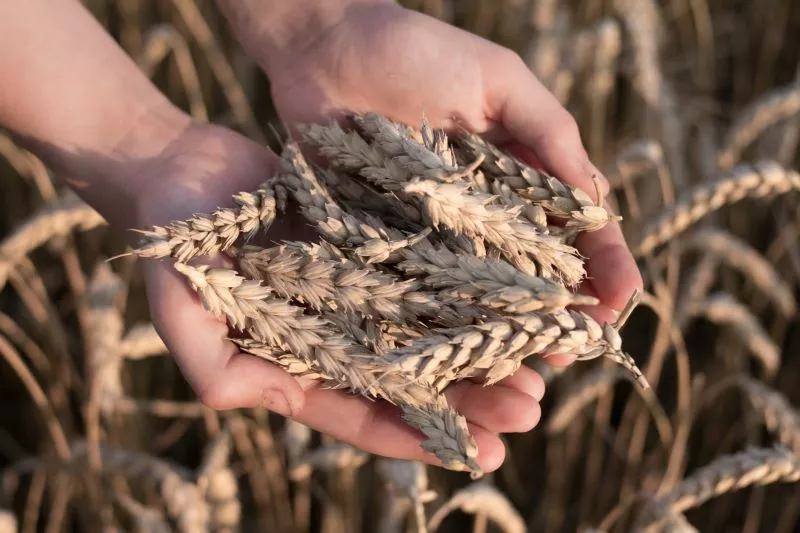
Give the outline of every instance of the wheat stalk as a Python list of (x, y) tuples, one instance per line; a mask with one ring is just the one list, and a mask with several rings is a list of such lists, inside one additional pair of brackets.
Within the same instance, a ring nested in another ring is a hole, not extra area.
[(727, 174), (711, 182), (698, 185), (681, 195), (676, 204), (659, 214), (643, 231), (643, 236), (634, 250), (635, 256), (643, 256), (650, 253), (662, 244), (670, 240), (705, 216), (727, 205), (735, 203), (747, 198), (762, 198), (776, 196), (800, 189), (800, 172), (783, 168), (772, 162), (760, 162), (752, 165), (746, 164), (734, 168)]
[(619, 381), (628, 377), (627, 373), (616, 367), (600, 367), (582, 377), (581, 380), (560, 396), (559, 401), (553, 408), (548, 417), (546, 431), (552, 435), (563, 432), (585, 407), (608, 392)]
[[(131, 517), (135, 526), (135, 533), (170, 533), (171, 529), (162, 513), (157, 509), (147, 507), (138, 502), (126, 494), (120, 493), (114, 493), (114, 499)], [(4, 531), (0, 528), (0, 533)]]

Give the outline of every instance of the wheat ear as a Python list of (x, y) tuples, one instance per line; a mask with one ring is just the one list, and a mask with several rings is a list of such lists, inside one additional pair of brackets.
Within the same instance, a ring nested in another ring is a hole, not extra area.
[(608, 324), (601, 326), (585, 313), (569, 310), (549, 314), (512, 316), (463, 327), (434, 330), (433, 334), (422, 338), (387, 354), (386, 359), (396, 368), (441, 389), (452, 381), (467, 378), (485, 370), (487, 384), (492, 384), (514, 373), (519, 367), (523, 359), (532, 355), (546, 355), (556, 353), (574, 354), (581, 360), (605, 356), (623, 366), (643, 388), (648, 388), (647, 382), (631, 357), (621, 351), (621, 339), (617, 330)]
[(639, 243), (634, 249), (635, 256), (644, 256), (674, 237), (708, 214), (730, 204), (738, 202), (746, 198), (762, 198), (776, 196), (800, 189), (800, 173), (790, 169), (785, 169), (772, 162), (760, 162), (752, 165), (745, 164), (732, 169), (728, 174), (708, 183), (701, 184), (689, 190), (679, 198), (675, 205), (659, 214), (652, 223), (648, 224)]
[[(507, 185), (522, 198), (543, 208), (547, 214), (567, 220), (566, 225), (576, 231), (591, 231), (599, 229), (611, 221), (619, 219), (612, 215), (601, 205), (595, 203), (584, 191), (570, 186), (556, 178), (536, 169), (513, 157), (504, 153), (480, 137), (463, 132), (458, 141), (463, 145), (462, 151), (474, 156), (480, 155), (484, 157), (481, 167), (490, 177)], [(598, 191), (598, 197), (602, 203), (602, 198)]]
[(106, 223), (103, 217), (76, 196), (70, 193), (43, 207), (37, 211), (18, 227), (0, 243), (0, 290), (4, 287), (8, 274), (15, 266), (19, 260), (26, 256), (29, 252), (56, 237), (67, 235), (76, 229), (83, 231), (87, 231)]
[(463, 324), (464, 320), (479, 313), (474, 306), (456, 301), (447, 302), (437, 299), (437, 294), (427, 291), (420, 291), (420, 283), (413, 280), (405, 280), (369, 265), (361, 266), (348, 259), (336, 248), (324, 242), (320, 245), (295, 242), (286, 242), (282, 246), (265, 249), (245, 249), (238, 255), (239, 265), (245, 275), (253, 279), (261, 280), (278, 294), (287, 298), (294, 298), (318, 311), (341, 311), (359, 314), (368, 318), (389, 320), (399, 323), (417, 322), (421, 317), (431, 318), (443, 324)]
[[(378, 135), (376, 139), (377, 147), (372, 147), (355, 132), (345, 132), (337, 125), (326, 127), (315, 125), (304, 129), (306, 139), (317, 145), (323, 155), (327, 155), (347, 168), (354, 170), (371, 182), (391, 192), (400, 192), (407, 197), (413, 198), (429, 223), (436, 228), (442, 226), (450, 229), (457, 235), (483, 239), (499, 248), (511, 260), (527, 268), (530, 262), (522, 259), (521, 254), (529, 254), (546, 275), (561, 277), (570, 285), (578, 283), (585, 273), (576, 251), (518, 216), (516, 211), (490, 204), (491, 196), (469, 190), (468, 184), (451, 179), (446, 180), (426, 178), (397, 171), (399, 155), (390, 157), (382, 155), (405, 149), (406, 145), (400, 144), (395, 149), (391, 142)], [(376, 115), (369, 115), (375, 118), (375, 127), (390, 130), (395, 128)], [(470, 170), (459, 171), (459, 176)], [(424, 150), (425, 146), (414, 144)]]
[(795, 453), (800, 455), (800, 415), (785, 396), (780, 392), (771, 388), (762, 382), (744, 377), (739, 380), (739, 384), (746, 393), (754, 408), (764, 420), (764, 424), (770, 432), (777, 434), (780, 443)]
[(779, 348), (760, 324), (757, 318), (751, 313), (749, 309), (727, 293), (718, 293), (712, 295), (703, 302), (697, 302), (688, 306), (687, 313), (697, 316), (702, 316), (714, 323), (726, 326), (747, 346), (751, 353), (760, 363), (764, 369), (765, 375), (770, 379), (775, 376), (780, 366), (781, 353)]
[(768, 128), (783, 120), (789, 119), (800, 112), (800, 86), (793, 84), (788, 86), (775, 89), (763, 95), (742, 110), (734, 120), (727, 132), (718, 156), (718, 163), (721, 168), (728, 168), (736, 164), (743, 150), (761, 135)]
[(475, 515), (477, 520), (482, 516), (497, 524), (501, 530), (507, 533), (524, 533), (528, 530), (523, 519), (505, 495), (493, 486), (486, 482), (480, 482), (471, 484), (453, 494), (449, 500), (433, 514), (429, 522), (429, 528), (435, 532), (449, 513), (457, 509)]
[(685, 479), (669, 493), (658, 499), (658, 503), (671, 507), (675, 511), (681, 513), (701, 505), (709, 500), (722, 494), (752, 486), (766, 485), (779, 482), (793, 483), (800, 480), (800, 459), (783, 447), (773, 448), (752, 448), (741, 453), (719, 457), (706, 466), (696, 471), (689, 477)]
[(784, 280), (771, 263), (748, 243), (727, 231), (713, 228), (705, 228), (692, 233), (686, 244), (691, 248), (714, 256), (721, 262), (729, 265), (739, 271), (771, 300), (785, 317), (789, 318), (795, 314), (796, 308), (792, 287)]
[(209, 510), (209, 528), (212, 533), (232, 533), (240, 530), (242, 514), (236, 477), (229, 464), (231, 448), (231, 435), (229, 429), (225, 428), (216, 435), (204, 450), (204, 456), (196, 474), (197, 485), (204, 498)]
[(230, 247), (242, 236), (249, 238), (260, 229), (266, 231), (270, 227), (276, 216), (276, 205), (275, 192), (272, 184), (266, 182), (260, 189), (252, 193), (244, 192), (236, 194), (233, 198), (238, 207), (232, 208), (220, 208), (209, 214), (197, 214), (186, 220), (172, 222), (165, 226), (156, 226), (147, 231), (140, 231), (144, 236), (140, 245), (134, 252), (137, 256), (150, 258), (173, 257), (183, 262), (200, 255), (217, 255)]

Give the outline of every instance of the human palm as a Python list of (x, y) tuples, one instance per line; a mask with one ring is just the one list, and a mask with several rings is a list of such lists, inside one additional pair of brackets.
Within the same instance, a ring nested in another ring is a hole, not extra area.
[[(360, 6), (283, 65), (270, 72), (274, 100), (282, 120), (289, 125), (338, 118), (344, 113), (374, 111), (404, 122), (417, 123), (423, 114), (436, 126), (451, 129), (461, 126), (489, 137), (535, 159), (563, 179), (594, 193), (590, 179), (596, 171), (588, 161), (571, 118), (513, 54), (491, 43), (427, 17), (389, 4)], [(422, 436), (402, 423), (398, 409), (384, 402), (373, 402), (338, 391), (324, 390), (307, 381), (297, 380), (273, 365), (241, 352), (226, 338), (229, 333), (225, 323), (207, 314), (179, 275), (163, 263), (144, 262), (153, 321), (202, 401), (215, 409), (263, 406), (367, 451), (383, 455), (437, 462), (419, 447)], [(212, 126), (194, 125), (146, 170), (159, 179), (158, 193), (147, 193), (140, 218), (143, 224), (163, 223), (230, 202), (232, 193), (255, 188), (278, 168), (274, 154), (233, 132)], [(487, 472), (500, 466), (505, 450), (497, 434), (531, 430), (539, 420), (544, 383), (537, 373), (523, 366), (516, 374), (489, 388), (469, 381), (453, 384), (446, 392), (451, 405), (468, 419), (480, 451), (478, 463)], [(612, 225), (581, 238), (577, 245), (588, 258), (588, 271), (593, 280), (582, 289), (600, 297), (603, 304), (592, 311), (599, 320), (611, 319), (610, 307), (618, 309), (641, 280), (617, 227)], [(290, 215), (277, 221), (269, 236), (273, 239), (313, 239), (306, 223)]]

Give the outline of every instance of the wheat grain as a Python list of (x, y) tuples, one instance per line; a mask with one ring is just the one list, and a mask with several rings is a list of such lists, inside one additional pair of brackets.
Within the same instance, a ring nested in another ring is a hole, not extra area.
[(711, 182), (699, 185), (687, 191), (679, 198), (676, 204), (659, 214), (645, 229), (638, 245), (634, 247), (634, 255), (643, 256), (652, 252), (657, 247), (675, 237), (694, 223), (710, 213), (730, 204), (749, 198), (765, 198), (800, 190), (800, 173), (793, 170), (783, 168), (772, 162), (760, 162), (752, 165), (746, 164), (734, 168), (727, 174)]
[(201, 255), (216, 255), (231, 247), (241, 236), (248, 240), (260, 229), (265, 232), (269, 229), (276, 215), (276, 204), (274, 186), (266, 182), (258, 191), (251, 193), (239, 193), (233, 197), (237, 208), (220, 208), (210, 214), (197, 214), (186, 220), (173, 222), (165, 226), (155, 226), (149, 231), (139, 231), (144, 234), (144, 238), (134, 253), (140, 257), (157, 258), (170, 256), (184, 262)]
[(483, 515), (499, 526), (500, 529), (506, 533), (524, 533), (527, 529), (524, 521), (518, 512), (504, 494), (495, 487), (486, 482), (480, 482), (471, 484), (453, 494), (449, 500), (434, 513), (429, 522), (429, 528), (433, 531), (437, 530), (446, 516), (456, 509), (478, 516)]
[(714, 255), (718, 261), (725, 263), (738, 270), (768, 297), (787, 318), (793, 316), (796, 311), (796, 303), (792, 295), (793, 291), (789, 283), (784, 281), (773, 265), (761, 254), (745, 241), (725, 230), (710, 228), (705, 228), (692, 233), (687, 240), (687, 247)]
[(729, 168), (736, 164), (742, 152), (768, 128), (783, 120), (789, 119), (800, 112), (800, 86), (793, 84), (788, 86), (774, 89), (763, 95), (742, 110), (734, 120), (726, 133), (723, 143), (718, 155), (718, 163), (721, 168)]
[(780, 366), (780, 350), (760, 324), (757, 318), (744, 306), (729, 294), (723, 293), (716, 293), (704, 301), (693, 304), (687, 309), (687, 313), (697, 316), (702, 316), (717, 324), (727, 326), (748, 348), (752, 354), (761, 364), (767, 377), (771, 378), (775, 376)]

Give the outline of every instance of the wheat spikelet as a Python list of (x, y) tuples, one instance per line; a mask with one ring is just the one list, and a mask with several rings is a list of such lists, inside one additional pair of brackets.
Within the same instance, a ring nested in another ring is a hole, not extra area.
[(384, 481), (388, 492), (388, 504), (382, 515), (377, 529), (378, 533), (400, 533), (402, 529), (402, 521), (413, 506), (417, 529), (417, 533), (427, 533), (427, 521), (425, 515), (424, 504), (434, 500), (437, 494), (428, 488), (428, 481), (427, 470), (424, 464), (420, 462), (385, 458), (379, 458), (376, 462), (376, 471)]
[(434, 330), (433, 334), (422, 338), (387, 354), (386, 358), (394, 367), (441, 388), (452, 381), (473, 376), (483, 370), (487, 370), (486, 383), (492, 384), (514, 373), (519, 367), (523, 359), (534, 354), (571, 353), (581, 360), (605, 356), (623, 366), (643, 388), (647, 388), (647, 382), (630, 356), (621, 351), (621, 340), (617, 331), (607, 323), (602, 327), (587, 315), (578, 311), (564, 310), (550, 314), (513, 316), (464, 327)]
[(0, 289), (4, 286), (9, 272), (17, 263), (31, 251), (54, 238), (67, 235), (76, 229), (86, 231), (106, 223), (102, 216), (72, 193), (64, 195), (52, 203), (41, 208), (0, 243)]
[(776, 447), (774, 448), (753, 448), (736, 454), (719, 457), (706, 466), (696, 471), (689, 477), (685, 479), (669, 493), (658, 499), (659, 504), (671, 507), (673, 511), (681, 513), (701, 505), (711, 499), (725, 493), (742, 489), (751, 486), (766, 485), (779, 482), (793, 483), (800, 480), (800, 460), (785, 448)]
[(0, 533), (17, 533), (18, 529), (17, 521), (15, 517), (11, 512), (6, 510), (0, 509)]
[(702, 316), (717, 324), (727, 326), (748, 348), (752, 354), (761, 364), (767, 377), (771, 378), (775, 376), (780, 366), (781, 355), (780, 350), (760, 324), (757, 318), (743, 305), (727, 293), (717, 293), (702, 302), (691, 304), (687, 312), (697, 316)]
[(143, 231), (144, 237), (139, 247), (133, 253), (141, 257), (156, 258), (171, 256), (183, 262), (200, 255), (216, 255), (228, 249), (242, 236), (248, 239), (260, 229), (266, 231), (271, 225), (276, 215), (276, 206), (275, 191), (271, 184), (265, 183), (258, 191), (251, 193), (244, 192), (236, 194), (233, 198), (237, 205), (237, 208), (220, 208), (209, 214), (197, 214), (186, 220), (173, 222), (165, 226), (154, 226), (151, 230)]
[(496, 524), (504, 533), (525, 533), (527, 529), (524, 520), (503, 493), (493, 486), (486, 482), (480, 482), (471, 484), (453, 494), (449, 500), (433, 514), (429, 522), (429, 527), (432, 531), (436, 531), (448, 514), (455, 510), (459, 509), (467, 513), (479, 516), (484, 516)]
[(583, 191), (565, 184), (556, 178), (529, 166), (520, 160), (502, 152), (491, 144), (477, 136), (464, 132), (458, 140), (464, 146), (463, 150), (474, 156), (480, 155), (484, 157), (481, 167), (488, 175), (507, 185), (522, 198), (536, 205), (540, 205), (549, 215), (567, 220), (566, 226), (577, 231), (591, 231), (599, 229), (609, 222), (618, 219), (608, 212), (602, 205), (598, 205)]
[(120, 355), (127, 359), (141, 359), (155, 355), (167, 353), (168, 350), (160, 336), (151, 323), (134, 324), (122, 338), (119, 348)]
[(769, 127), (800, 113), (800, 86), (793, 84), (786, 87), (774, 89), (763, 95), (741, 111), (735, 119), (727, 132), (718, 156), (718, 163), (721, 168), (728, 168), (736, 164), (743, 150), (755, 140)]
[(777, 434), (780, 443), (796, 454), (800, 454), (800, 415), (783, 394), (761, 382), (753, 379), (743, 377), (739, 380), (739, 384), (746, 393), (756, 411), (761, 415), (767, 428), (772, 432)]
[(708, 214), (721, 208), (726, 205), (735, 203), (747, 198), (762, 198), (780, 195), (793, 191), (800, 190), (800, 174), (793, 170), (783, 168), (772, 162), (760, 162), (752, 165), (748, 164), (737, 166), (727, 174), (711, 182), (698, 185), (681, 196), (674, 206), (664, 211), (644, 229), (643, 236), (634, 250), (635, 256), (644, 256), (671, 239)]
[(563, 432), (582, 410), (588, 405), (610, 390), (618, 381), (628, 377), (627, 373), (616, 367), (600, 367), (584, 376), (560, 397), (559, 403), (554, 407), (549, 415), (546, 430), (551, 435)]
[(791, 317), (796, 311), (796, 303), (792, 295), (793, 291), (792, 287), (786, 282), (782, 278), (771, 263), (748, 243), (725, 230), (710, 228), (705, 228), (692, 233), (687, 241), (687, 245), (692, 248), (717, 257), (719, 261), (725, 263), (738, 270), (758, 287), (769, 299), (773, 301), (784, 316)]
[(302, 454), (289, 472), (289, 478), (295, 482), (309, 479), (314, 471), (320, 471), (328, 473), (340, 469), (358, 469), (369, 460), (369, 455), (345, 443), (335, 442)]
[(229, 460), (231, 445), (231, 438), (230, 431), (226, 428), (217, 435), (204, 450), (204, 456), (196, 475), (197, 485), (203, 495), (209, 510), (209, 528), (211, 532), (220, 533), (234, 533), (239, 531), (242, 514), (236, 477), (229, 465)]
[[(104, 474), (121, 475), (127, 478), (142, 481), (155, 481), (169, 516), (177, 522), (178, 530), (182, 533), (199, 533), (207, 531), (208, 509), (198, 488), (191, 480), (191, 473), (178, 466), (143, 453), (103, 445), (100, 449)], [(73, 464), (80, 464), (86, 456), (86, 448), (84, 443), (78, 442), (73, 445)]]

